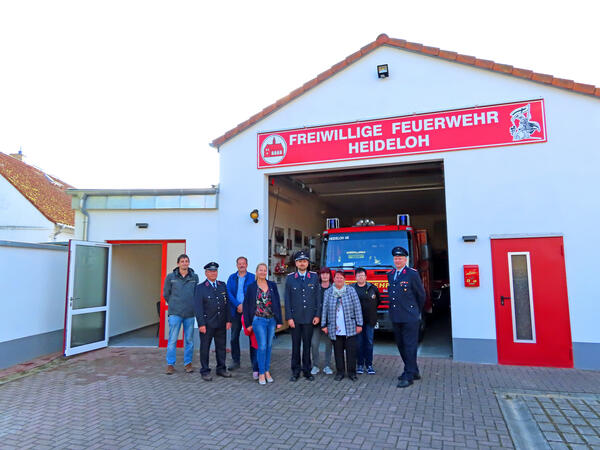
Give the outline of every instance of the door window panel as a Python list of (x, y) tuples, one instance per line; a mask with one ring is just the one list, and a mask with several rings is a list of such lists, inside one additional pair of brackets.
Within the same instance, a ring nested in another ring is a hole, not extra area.
[(78, 245), (76, 251), (76, 256), (73, 295), (73, 310), (85, 308), (100, 307), (106, 306), (108, 258), (109, 249), (106, 247), (97, 247)]
[(106, 311), (99, 311), (99, 312), (80, 314), (76, 314), (72, 316), (71, 341), (71, 347), (75, 347), (96, 342), (105, 340)]
[(528, 254), (510, 254), (511, 269), (513, 308), (513, 324), (515, 341), (534, 341), (534, 324), (532, 306), (531, 285)]

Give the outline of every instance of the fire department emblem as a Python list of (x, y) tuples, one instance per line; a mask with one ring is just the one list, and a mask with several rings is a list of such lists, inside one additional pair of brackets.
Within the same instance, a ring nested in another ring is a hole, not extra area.
[(287, 144), (284, 138), (278, 135), (274, 134), (268, 136), (263, 142), (260, 149), (261, 156), (263, 160), (268, 164), (277, 164), (283, 160), (286, 155), (287, 151)]
[(513, 138), (513, 141), (518, 141), (526, 139), (541, 139), (541, 137), (531, 137), (536, 132), (540, 132), (541, 128), (539, 123), (531, 120), (530, 104), (527, 105), (514, 110), (510, 113), (512, 125), (510, 128), (510, 132)]

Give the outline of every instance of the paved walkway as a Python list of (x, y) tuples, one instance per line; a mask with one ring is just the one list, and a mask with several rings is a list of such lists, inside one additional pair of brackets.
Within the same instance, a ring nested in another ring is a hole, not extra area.
[(395, 379), (402, 364), (397, 356), (375, 356), (376, 375), (363, 375), (354, 383), (347, 379), (335, 383), (331, 376), (319, 375), (315, 381), (289, 382), (289, 351), (276, 349), (273, 358), (273, 385), (260, 386), (252, 380), (245, 353), (242, 371), (236, 371), (232, 379), (217, 378), (211, 382), (202, 381), (198, 372), (186, 375), (179, 365), (176, 375), (164, 376), (164, 351), (159, 349), (108, 348), (52, 364), (46, 369), (18, 379), (0, 379), (0, 448), (324, 448), (512, 448), (528, 442), (537, 442), (549, 448), (598, 448), (600, 373), (589, 371), (497, 366), (458, 363), (448, 359), (424, 358), (419, 359), (423, 379), (408, 389), (397, 389)]

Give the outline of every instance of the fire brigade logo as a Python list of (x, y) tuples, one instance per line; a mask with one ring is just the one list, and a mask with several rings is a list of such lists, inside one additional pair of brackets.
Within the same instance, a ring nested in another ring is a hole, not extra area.
[(285, 140), (279, 135), (274, 134), (268, 136), (262, 143), (260, 151), (262, 159), (268, 164), (277, 164), (283, 160), (286, 155), (287, 151), (287, 144)]
[(510, 113), (512, 125), (510, 128), (510, 132), (513, 138), (513, 141), (518, 141), (528, 139), (543, 139), (540, 137), (531, 137), (536, 132), (540, 132), (541, 128), (539, 123), (531, 120), (530, 104), (527, 105), (514, 110)]

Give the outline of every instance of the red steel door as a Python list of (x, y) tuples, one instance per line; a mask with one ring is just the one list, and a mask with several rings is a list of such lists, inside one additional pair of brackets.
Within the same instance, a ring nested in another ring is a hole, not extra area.
[(491, 239), (498, 360), (500, 364), (555, 367), (573, 367), (572, 347), (564, 257), (563, 237), (541, 237), (537, 238)]

